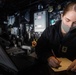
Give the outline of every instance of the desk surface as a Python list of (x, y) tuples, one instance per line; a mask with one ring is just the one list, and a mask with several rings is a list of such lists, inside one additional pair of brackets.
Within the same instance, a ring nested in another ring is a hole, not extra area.
[(30, 71), (29, 74), (26, 75), (76, 75), (76, 73), (75, 72), (67, 71), (55, 72), (47, 65), (43, 64), (40, 64), (36, 65), (32, 70), (34, 71)]
[[(43, 64), (40, 63), (38, 63), (32, 67), (31, 68), (30, 70), (26, 72), (26, 70), (24, 73), (20, 73), (17, 75), (76, 75), (76, 73), (75, 72), (67, 71), (55, 72), (47, 65), (42, 63)], [(0, 70), (0, 74), (3, 75), (7, 75), (9, 74), (1, 71)], [(10, 75), (11, 75), (11, 74), (10, 73)]]

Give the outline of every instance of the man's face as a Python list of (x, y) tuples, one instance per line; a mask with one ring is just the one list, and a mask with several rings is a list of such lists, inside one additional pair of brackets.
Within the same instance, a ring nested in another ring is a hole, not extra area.
[(61, 17), (62, 22), (61, 27), (62, 32), (65, 33), (69, 32), (69, 31), (72, 27), (76, 27), (76, 12), (74, 11), (69, 11), (63, 16), (62, 14)]

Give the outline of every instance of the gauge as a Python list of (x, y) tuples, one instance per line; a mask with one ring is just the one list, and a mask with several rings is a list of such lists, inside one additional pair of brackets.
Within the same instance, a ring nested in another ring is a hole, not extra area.
[(48, 8), (48, 12), (52, 12), (53, 10), (53, 6), (49, 6)]

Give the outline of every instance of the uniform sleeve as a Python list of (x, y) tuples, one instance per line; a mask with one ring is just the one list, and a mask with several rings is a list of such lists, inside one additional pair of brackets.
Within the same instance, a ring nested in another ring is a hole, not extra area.
[[(47, 62), (47, 59), (51, 56), (52, 56), (51, 50), (51, 46), (52, 46), (49, 40), (49, 39), (52, 40), (51, 36), (50, 38), (48, 31), (49, 33), (48, 27), (42, 34), (40, 38), (38, 39), (37, 44), (35, 48), (35, 51), (39, 60), (45, 62)], [(51, 33), (50, 32), (50, 34), (51, 34)]]

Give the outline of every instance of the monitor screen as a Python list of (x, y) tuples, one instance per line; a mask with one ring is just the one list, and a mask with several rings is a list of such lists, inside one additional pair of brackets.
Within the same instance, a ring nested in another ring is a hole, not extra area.
[(16, 37), (19, 33), (18, 27), (13, 27), (11, 30), (11, 34), (16, 35)]

